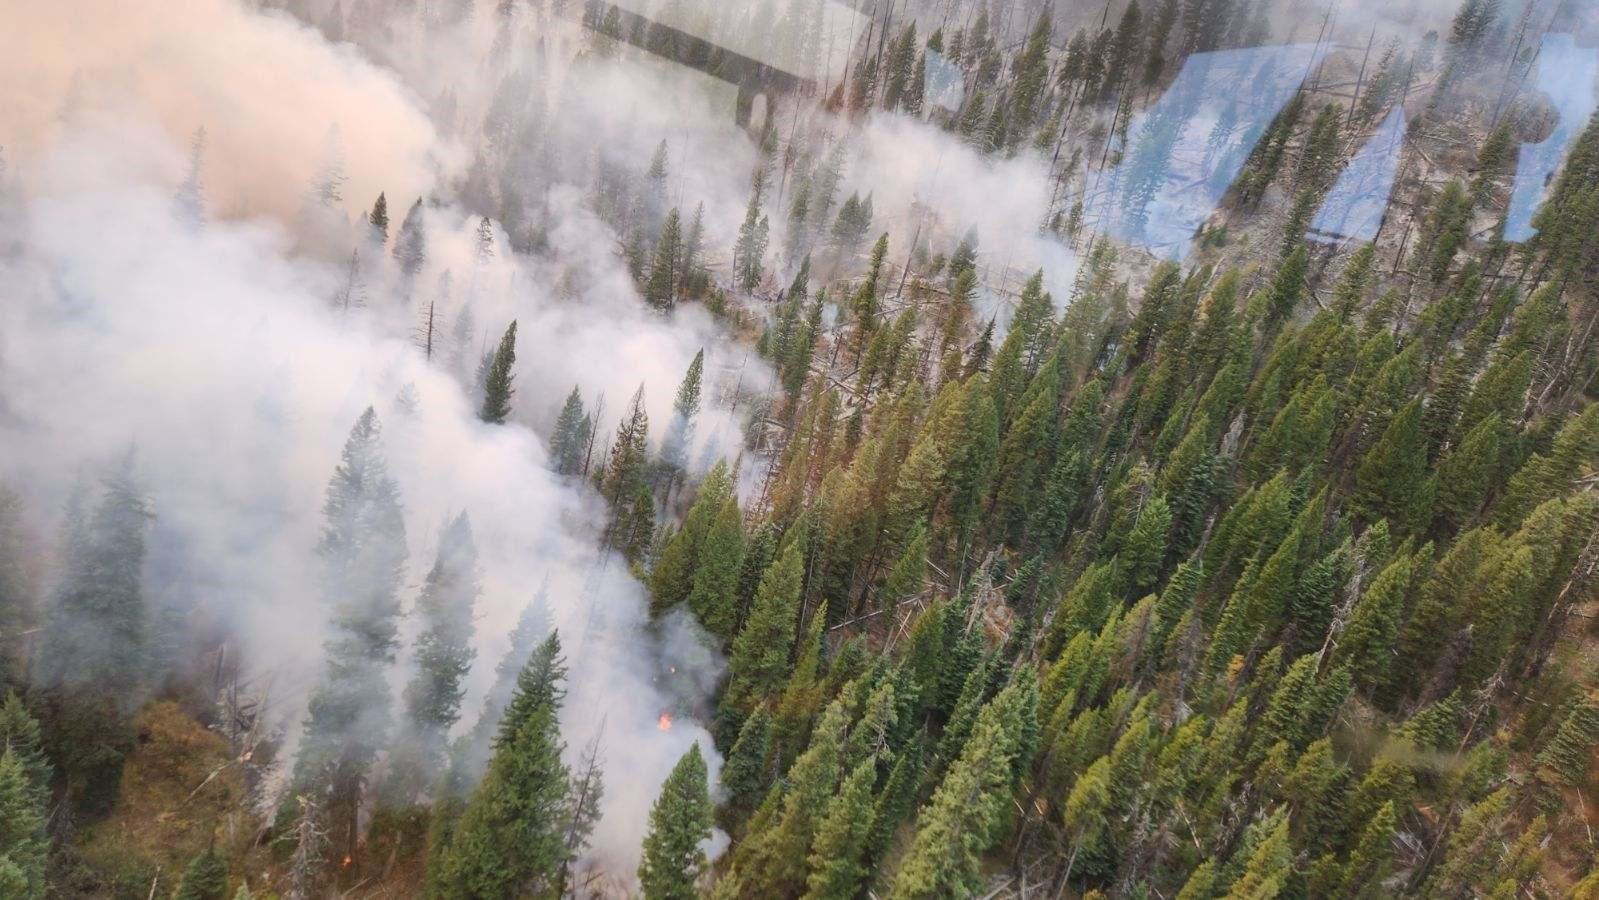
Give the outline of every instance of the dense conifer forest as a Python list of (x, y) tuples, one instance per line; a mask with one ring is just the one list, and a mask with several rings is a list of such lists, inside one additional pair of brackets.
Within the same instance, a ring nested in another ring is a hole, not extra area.
[(745, 4), (631, 0), (97, 0), (0, 8), (0, 446), (0, 898), (1052, 898), (1599, 898), (1599, 8), (1586, 0), (761, 0)]

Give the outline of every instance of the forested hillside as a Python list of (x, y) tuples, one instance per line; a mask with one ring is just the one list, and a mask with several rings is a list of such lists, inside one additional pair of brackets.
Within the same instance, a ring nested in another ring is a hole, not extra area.
[(553, 0), (182, 0), (169, 24), (104, 3), (98, 23), (64, 10), (20, 10), (0, 50), (32, 90), (1, 88), (0, 268), (15, 293), (0, 330), (0, 898), (623, 897), (1599, 898), (1599, 8), (1582, 0), (1298, 4), (1292, 0), (768, 2), (744, 5)]

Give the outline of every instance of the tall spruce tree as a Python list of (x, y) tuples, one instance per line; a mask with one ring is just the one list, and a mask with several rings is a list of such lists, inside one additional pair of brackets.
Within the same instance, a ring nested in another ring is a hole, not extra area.
[(696, 353), (680, 383), (674, 399), (672, 415), (662, 442), (661, 459), (666, 475), (668, 488), (686, 475), (688, 453), (694, 438), (694, 429), (702, 401), (702, 386), (704, 374), (704, 349)]
[(734, 249), (734, 276), (737, 287), (746, 292), (752, 292), (759, 284), (763, 275), (763, 265), (769, 237), (769, 224), (760, 207), (761, 193), (758, 185), (750, 200), (744, 221), (740, 227)]
[(547, 586), (540, 588), (530, 603), (525, 606), (508, 638), (508, 647), (495, 668), (494, 679), (484, 696), (481, 711), (468, 738), (467, 763), (474, 772), (487, 763), (494, 738), (498, 733), (502, 719), (515, 693), (519, 675), (555, 629), (548, 602)]
[(743, 516), (735, 497), (728, 497), (704, 534), (694, 570), (692, 586), (686, 599), (688, 605), (702, 625), (712, 634), (725, 641), (733, 635), (738, 616), (738, 585), (744, 548)]
[(562, 758), (564, 747), (559, 730), (559, 713), (564, 697), (565, 667), (557, 634), (550, 634), (519, 674), (516, 691), (501, 722), (494, 753), (484, 777), (466, 805), (439, 862), (438, 892), (444, 898), (554, 895), (567, 860), (570, 773)]
[(613, 515), (619, 515), (624, 504), (629, 501), (639, 486), (646, 484), (648, 461), (648, 417), (644, 407), (644, 389), (642, 383), (631, 399), (628, 410), (619, 423), (610, 448), (610, 453), (600, 480), (601, 492), (613, 508)]
[(326, 828), (336, 852), (351, 853), (357, 845), (359, 816), (366, 782), (389, 728), (391, 698), (386, 676), (397, 650), (400, 609), (398, 593), (406, 558), (405, 528), (396, 484), (387, 472), (376, 415), (369, 407), (355, 422), (325, 494), (323, 534), (316, 549), (322, 561), (324, 593), (331, 612), (330, 636), (325, 645), (324, 672), (312, 692), (292, 774), (292, 789), (284, 806), (288, 807), (299, 793), (308, 795), (327, 820)]
[(185, 868), (177, 890), (173, 895), (173, 900), (224, 900), (227, 896), (228, 873), (226, 863), (213, 847), (207, 847), (192, 859)]
[(862, 858), (873, 823), (872, 791), (877, 775), (876, 760), (869, 759), (860, 763), (843, 782), (837, 795), (829, 803), (826, 811), (816, 830), (807, 863), (809, 873), (804, 897), (810, 900), (849, 900), (857, 895), (865, 875)]
[(517, 322), (513, 320), (507, 328), (493, 356), (485, 378), (479, 418), (488, 424), (504, 424), (511, 413), (511, 402), (515, 392), (513, 387)]
[(550, 443), (551, 463), (558, 474), (570, 476), (580, 474), (584, 464), (590, 437), (590, 426), (578, 387), (574, 386), (564, 402), (556, 420)]
[(684, 275), (682, 268), (684, 257), (681, 226), (678, 210), (674, 207), (667, 215), (657, 242), (649, 273), (645, 283), (645, 299), (658, 309), (669, 310), (675, 305)]
[(699, 896), (697, 883), (707, 864), (703, 845), (711, 835), (712, 809), (708, 794), (707, 771), (699, 747), (696, 743), (679, 761), (665, 782), (649, 816), (649, 829), (644, 841), (638, 874), (642, 896), (653, 900), (687, 900)]
[(413, 644), (414, 672), (402, 695), (405, 716), (398, 746), (391, 751), (389, 767), (395, 776), (412, 779), (408, 792), (415, 796), (436, 778), (444, 763), (449, 733), (459, 719), (466, 678), (476, 653), (472, 646), (474, 609), (480, 590), (477, 552), (468, 516), (463, 511), (448, 522), (441, 536), (435, 562), (426, 577), (414, 610), (422, 627)]
[(752, 813), (770, 785), (770, 766), (768, 759), (771, 748), (773, 724), (771, 716), (763, 706), (745, 720), (721, 770), (720, 781), (724, 826), (731, 830), (739, 825)]
[(30, 777), (22, 758), (10, 748), (0, 754), (0, 892), (6, 896), (29, 900), (45, 897), (45, 879), (49, 845), (46, 829), (46, 812), (43, 799)]
[(1005, 820), (1017, 743), (1003, 718), (1007, 706), (996, 697), (981, 713), (962, 751), (917, 819), (915, 837), (893, 880), (889, 893), (893, 899), (966, 895), (974, 893), (980, 885), (981, 854), (998, 842), (1000, 824)]
[(389, 236), (389, 217), (386, 196), (381, 191), (370, 212), (365, 216), (371, 235), (371, 239), (380, 249), (387, 244)]
[(43, 684), (102, 694), (129, 711), (137, 702), (146, 671), (145, 653), (152, 626), (143, 589), (148, 529), (154, 512), (134, 478), (132, 453), (107, 472), (100, 501), (86, 522), (80, 513), (69, 515), (63, 578), (45, 620), (35, 677)]
[(725, 690), (724, 701), (739, 710), (748, 710), (763, 699), (774, 695), (786, 680), (791, 652), (796, 636), (797, 615), (803, 576), (803, 553), (799, 542), (790, 542), (762, 576), (748, 619), (733, 641), (729, 663), (729, 682)]
[(402, 221), (393, 247), (392, 254), (402, 273), (408, 279), (413, 279), (420, 274), (427, 261), (427, 246), (425, 228), (422, 219), (422, 201), (419, 197), (408, 210)]

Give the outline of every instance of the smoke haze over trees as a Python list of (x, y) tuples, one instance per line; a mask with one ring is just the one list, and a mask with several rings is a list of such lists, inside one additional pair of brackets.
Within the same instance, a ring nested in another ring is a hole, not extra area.
[(0, 808), (0, 897), (122, 897), (1597, 896), (1599, 484), (1599, 8), (1580, 0), (1117, 0), (1092, 7), (1031, 0), (773, 0), (727, 8), (697, 0), (193, 0), (40, 4), (0, 0)]

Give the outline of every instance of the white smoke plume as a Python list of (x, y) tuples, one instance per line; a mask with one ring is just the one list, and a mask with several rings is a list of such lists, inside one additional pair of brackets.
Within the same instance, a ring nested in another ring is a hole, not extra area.
[[(352, 420), (370, 403), (380, 411), (385, 447), (405, 505), (412, 551), (407, 584), (419, 584), (446, 515), (464, 509), (473, 517), (484, 574), (474, 685), (482, 687), (521, 608), (545, 580), (573, 666), (567, 741), (580, 747), (604, 714), (608, 753), (612, 788), (596, 848), (628, 872), (654, 790), (691, 740), (710, 748), (704, 732), (686, 718), (664, 733), (656, 725), (670, 698), (657, 686), (642, 589), (620, 561), (594, 551), (604, 513), (593, 496), (562, 483), (546, 469), (544, 445), (524, 426), (483, 426), (454, 378), (424, 361), (412, 345), (326, 307), (325, 270), (308, 269), (286, 255), (287, 237), (260, 223), (215, 223), (197, 232), (174, 217), (167, 186), (130, 181), (120, 188), (78, 184), (61, 166), (98, 157), (110, 140), (128, 152), (142, 136), (122, 131), (69, 137), (50, 173), (51, 192), (31, 199), (21, 220), (8, 223), (6, 239), (25, 248), (2, 265), (12, 295), (0, 326), (5, 386), (3, 478), (26, 489), (35, 509), (59, 509), (81, 466), (94, 466), (130, 446), (159, 520), (158, 538), (183, 547), (182, 581), (199, 585), (205, 607), (230, 620), (258, 665), (268, 668), (291, 699), (306, 690), (321, 661), (322, 610), (314, 557), (322, 490)], [(408, 385), (417, 400), (409, 412), (393, 400)], [(465, 702), (467, 725), (476, 712), (475, 692)], [(529, 378), (523, 396), (538, 396)]]
[(418, 195), (463, 166), (462, 150), (441, 140), (422, 109), (400, 83), (347, 46), (331, 46), (315, 32), (285, 15), (256, 13), (236, 0), (177, 0), (161, 3), (128, 3), (100, 0), (59, 4), (0, 0), (0, 137), (14, 166), (25, 173), (75, 116), (90, 110), (116, 109), (155, 124), (184, 144), (197, 129), (206, 128), (210, 164), (206, 170), (215, 209), (225, 213), (295, 215), (334, 143), (346, 157), (347, 196), (372, 199), (381, 189), (406, 198)]
[[(608, 791), (589, 861), (613, 873), (631, 873), (657, 786), (694, 741), (718, 764), (706, 732), (686, 714), (664, 731), (659, 719), (686, 692), (665, 675), (704, 693), (721, 665), (690, 620), (675, 619), (647, 628), (645, 592), (620, 559), (596, 550), (606, 513), (592, 492), (552, 475), (537, 432), (575, 383), (589, 400), (608, 398), (600, 441), (642, 383), (657, 436), (666, 425), (674, 388), (697, 350), (707, 349), (707, 403), (697, 432), (723, 449), (737, 445), (736, 412), (714, 402), (723, 369), (746, 368), (745, 388), (763, 384), (762, 367), (733, 356), (707, 315), (689, 309), (668, 320), (646, 311), (614, 257), (615, 237), (585, 209), (575, 188), (552, 189), (548, 251), (532, 261), (511, 256), (498, 229), (492, 258), (478, 255), (476, 217), (444, 202), (428, 207), (429, 263), (408, 297), (384, 251), (363, 244), (357, 210), (388, 190), (396, 227), (414, 196), (444, 197), (465, 156), (436, 132), (410, 92), (390, 74), (281, 14), (261, 15), (229, 0), (49, 8), (6, 1), (0, 49), (0, 145), (8, 150), (0, 277), (9, 286), (0, 319), (0, 481), (18, 488), (39, 517), (62, 509), (75, 483), (129, 449), (156, 515), (148, 595), (182, 593), (239, 636), (253, 668), (274, 681), (274, 699), (291, 729), (321, 663), (325, 618), (314, 558), (323, 490), (352, 421), (370, 404), (383, 422), (383, 445), (405, 507), (411, 553), (403, 599), (412, 602), (447, 516), (464, 509), (472, 517), (483, 571), (474, 670), (461, 724), (469, 728), (516, 617), (544, 582), (572, 667), (564, 735), (574, 755), (602, 727)], [(471, 304), (473, 353), (518, 318), (517, 424), (487, 427), (443, 352), (430, 364), (413, 341), (415, 302), (427, 295), (448, 319)], [(208, 223), (187, 221), (174, 199), (189, 175), (191, 134), (206, 129), (201, 169)], [(326, 174), (336, 151), (344, 203), (310, 204), (310, 187)], [(366, 253), (353, 293), (343, 261), (352, 248)], [(361, 303), (330, 304), (343, 291)], [(394, 681), (410, 674), (403, 657)]]
[(1068, 299), (1078, 257), (1058, 236), (1043, 229), (1050, 212), (1049, 159), (1030, 149), (1008, 159), (985, 159), (975, 148), (926, 123), (900, 114), (873, 118), (862, 131), (853, 166), (847, 174), (848, 189), (873, 192), (874, 207), (888, 222), (904, 223), (891, 238), (903, 254), (919, 233), (923, 251), (948, 252), (954, 242), (970, 231), (977, 240), (985, 283), (1012, 290), (1039, 268), (1045, 272), (1045, 287), (1060, 306)]
[[(0, 230), (0, 475), (41, 519), (53, 517), (83, 475), (134, 447), (137, 473), (157, 513), (150, 595), (181, 594), (241, 637), (253, 668), (273, 674), (277, 699), (291, 728), (321, 663), (325, 610), (314, 559), (323, 489), (353, 420), (371, 404), (405, 508), (411, 554), (404, 600), (413, 600), (448, 515), (469, 513), (483, 569), (475, 664), (462, 720), (468, 728), (517, 615), (544, 582), (573, 667), (564, 733), (574, 755), (602, 726), (608, 791), (591, 861), (614, 874), (630, 874), (658, 784), (694, 740), (718, 766), (704, 728), (685, 715), (662, 731), (660, 714), (714, 686), (720, 662), (685, 616), (647, 627), (645, 592), (620, 559), (595, 550), (606, 514), (594, 492), (551, 475), (541, 435), (573, 384), (591, 407), (604, 396), (597, 455), (640, 384), (656, 439), (668, 423), (673, 391), (697, 350), (706, 349), (706, 400), (691, 461), (740, 453), (740, 397), (770, 391), (772, 374), (694, 304), (663, 317), (647, 309), (617, 255), (622, 236), (596, 211), (598, 173), (610, 167), (639, 178), (662, 140), (669, 160), (662, 204), (704, 210), (707, 265), (724, 275), (761, 153), (756, 137), (733, 124), (728, 87), (621, 47), (599, 53), (579, 25), (519, 3), (511, 21), (496, 19), (493, 3), (421, 42), (420, 13), (386, 23), (379, 38), (337, 44), (284, 12), (252, 10), (240, 0), (50, 4), (0, 0), (0, 140), (8, 164)], [(896, 271), (916, 234), (920, 246), (944, 254), (969, 227), (978, 235), (983, 265), (1007, 291), (1038, 266), (1059, 303), (1069, 294), (1074, 257), (1043, 225), (1052, 188), (1046, 162), (1032, 152), (994, 162), (934, 126), (888, 115), (847, 141), (841, 193), (872, 193), (877, 210), (871, 233), (890, 231)], [(469, 386), (477, 360), (513, 318), (520, 326), (514, 423), (496, 428), (478, 423)], [(427, 265), (411, 280), (366, 235), (360, 214), (384, 191), (393, 231), (419, 197), (427, 234)], [(485, 186), (474, 160), (505, 92), (531, 107), (521, 129), (489, 152), (527, 158), (526, 184)], [(847, 126), (822, 114), (794, 120), (792, 106), (779, 106), (774, 127), (818, 158)], [(769, 159), (770, 277), (786, 281), (784, 183), (798, 174)], [(204, 225), (185, 219), (175, 201), (192, 175), (191, 139), (201, 128)], [(431, 304), (436, 315), (434, 360), (417, 348), (418, 315)], [(491, 224), (493, 254), (480, 252), (481, 216), (517, 221)], [(464, 308), (474, 324), (458, 342), (453, 329)], [(508, 250), (536, 233), (531, 254)]]

